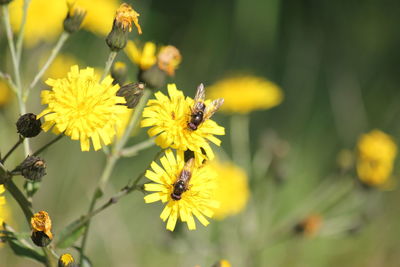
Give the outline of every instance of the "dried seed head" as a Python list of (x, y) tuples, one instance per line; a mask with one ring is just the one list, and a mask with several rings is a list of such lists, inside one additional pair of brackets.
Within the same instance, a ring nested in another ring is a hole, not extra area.
[(31, 113), (26, 113), (28, 114), (21, 115), (16, 124), (17, 128), (17, 132), (22, 136), (28, 138), (34, 137), (38, 135), (41, 131), (41, 123), (40, 119), (37, 119), (35, 114)]
[(75, 1), (71, 0), (67, 2), (68, 8), (68, 12), (66, 17), (63, 22), (64, 30), (69, 33), (73, 33), (79, 30), (80, 27), (87, 13), (86, 10), (80, 7), (75, 5)]
[(53, 237), (52, 233), (51, 232), (52, 225), (51, 220), (47, 212), (45, 211), (38, 211), (40, 212), (34, 214), (31, 219), (31, 223), (32, 233), (31, 238), (34, 243), (38, 246), (42, 247), (46, 246), (52, 241)]
[(65, 253), (67, 254), (62, 254), (59, 259), (58, 263), (58, 267), (76, 267), (74, 259), (71, 254)]
[(111, 75), (114, 80), (113, 82), (114, 86), (115, 84), (119, 84), (121, 86), (123, 85), (127, 77), (127, 68), (125, 63), (118, 61), (113, 66), (113, 67), (111, 71)]
[(28, 156), (21, 164), (18, 168), (21, 172), (22, 176), (23, 176), (27, 179), (33, 181), (40, 181), (45, 174), (46, 176), (46, 166), (45, 162), (42, 158), (35, 156)]
[(131, 109), (133, 109), (138, 104), (141, 97), (142, 97), (143, 93), (145, 87), (143, 83), (131, 83), (121, 87), (117, 92), (117, 96), (122, 96), (125, 98), (126, 102), (126, 106)]

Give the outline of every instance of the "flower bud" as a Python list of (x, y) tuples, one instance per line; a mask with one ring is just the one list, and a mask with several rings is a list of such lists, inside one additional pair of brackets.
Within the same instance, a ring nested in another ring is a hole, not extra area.
[(35, 156), (28, 156), (21, 164), (17, 169), (21, 171), (22, 176), (29, 180), (34, 181), (40, 181), (45, 174), (46, 176), (46, 166), (45, 162), (42, 158)]
[(140, 70), (138, 76), (138, 80), (141, 82), (145, 83), (148, 88), (155, 89), (159, 89), (163, 87), (165, 85), (166, 81), (167, 74), (162, 70), (156, 64), (146, 70)]
[(73, 33), (78, 31), (85, 17), (87, 12), (82, 8), (78, 6), (75, 6), (75, 2), (69, 1), (67, 2), (68, 8), (68, 12), (66, 17), (63, 22), (64, 30), (69, 33)]
[(17, 132), (22, 136), (28, 138), (34, 137), (38, 135), (41, 131), (41, 123), (40, 119), (36, 119), (36, 115), (32, 113), (28, 113), (23, 115), (21, 115), (16, 124), (17, 128)]
[(143, 93), (145, 87), (143, 83), (131, 83), (121, 87), (117, 92), (117, 96), (121, 96), (125, 98), (126, 102), (126, 106), (130, 109), (133, 109), (138, 104), (141, 97), (142, 97)]
[(41, 211), (39, 212), (34, 214), (31, 219), (30, 224), (31, 224), (32, 232), (31, 238), (34, 243), (38, 246), (43, 247), (49, 245), (53, 238), (53, 236), (51, 232), (52, 225), (51, 220), (47, 212), (45, 211)]
[(141, 28), (138, 21), (140, 14), (133, 10), (131, 6), (125, 3), (124, 3), (117, 9), (111, 32), (107, 35), (106, 42), (107, 44), (112, 51), (118, 51), (122, 49), (126, 46), (128, 38), (128, 33), (132, 31), (132, 21), (138, 29), (138, 34), (142, 34)]
[(59, 259), (58, 263), (58, 267), (73, 267), (78, 266), (75, 263), (74, 259), (71, 254), (65, 253), (67, 254), (62, 254)]
[(5, 5), (9, 4), (12, 0), (0, 0), (0, 5)]
[(111, 71), (111, 75), (114, 80), (113, 82), (114, 86), (115, 84), (119, 84), (121, 86), (123, 85), (127, 77), (127, 71), (126, 64), (122, 62), (119, 61), (114, 64), (112, 69)]

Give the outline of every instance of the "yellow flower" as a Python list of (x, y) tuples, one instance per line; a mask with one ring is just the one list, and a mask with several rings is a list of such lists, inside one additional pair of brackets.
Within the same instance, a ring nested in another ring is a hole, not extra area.
[(357, 171), (359, 178), (362, 182), (371, 186), (380, 186), (385, 184), (388, 180), (392, 172), (395, 158), (397, 151), (397, 146), (390, 136), (379, 130), (374, 130), (366, 134), (363, 134), (360, 138), (357, 145), (358, 152), (357, 167)]
[(151, 42), (146, 42), (141, 50), (136, 44), (135, 43), (135, 42), (129, 40), (125, 49), (125, 52), (131, 61), (137, 65), (138, 65), (141, 70), (146, 70), (148, 69), (155, 64), (157, 60), (156, 55), (156, 51), (157, 49), (155, 44)]
[(74, 263), (75, 262), (73, 256), (71, 254), (65, 253), (67, 254), (62, 254), (59, 259), (58, 264), (58, 266), (65, 267), (71, 266), (69, 267), (75, 266)]
[(213, 267), (231, 267), (231, 265), (229, 261), (225, 259), (223, 259), (219, 261), (212, 266)]
[(66, 78), (60, 79), (49, 79), (45, 82), (52, 87), (52, 91), (46, 90), (42, 91), (41, 95), (42, 99), (42, 104), (48, 104), (48, 107), (38, 115), (39, 118), (44, 116), (45, 123), (41, 126), (45, 132), (53, 127), (53, 132), (57, 134), (63, 133), (68, 136), (73, 140), (80, 140), (81, 148), (82, 151), (89, 151), (90, 147), (90, 143), (89, 139), (91, 139), (95, 150), (99, 150), (102, 146), (110, 144), (116, 133), (115, 129), (121, 122), (120, 115), (126, 113), (126, 107), (118, 104), (125, 103), (125, 98), (116, 96), (119, 85), (112, 85), (112, 79), (109, 75), (100, 83), (98, 76), (94, 74), (94, 68), (79, 69), (75, 64), (71, 69)]
[(1, 107), (9, 103), (10, 102), (13, 95), (11, 90), (6, 82), (0, 80), (0, 107)]
[[(206, 165), (199, 165), (192, 160), (190, 161), (192, 164), (184, 162), (184, 151), (178, 151), (176, 157), (171, 150), (167, 150), (164, 156), (160, 159), (162, 166), (161, 168), (156, 162), (152, 162), (151, 166), (152, 170), (147, 170), (145, 176), (155, 183), (145, 184), (145, 191), (155, 192), (144, 197), (146, 203), (150, 203), (160, 201), (163, 203), (167, 203), (159, 217), (164, 221), (168, 220), (166, 227), (168, 230), (173, 231), (179, 217), (182, 222), (186, 222), (189, 229), (192, 230), (196, 229), (194, 216), (206, 227), (209, 223), (206, 217), (213, 217), (213, 210), (218, 206), (218, 202), (213, 199), (213, 192), (216, 186), (215, 179), (215, 173)], [(185, 190), (180, 196), (180, 200), (172, 195), (176, 193), (174, 186), (182, 176), (183, 170), (187, 174), (191, 174)]]
[(0, 227), (3, 223), (3, 222), (7, 220), (8, 216), (8, 211), (6, 205), (6, 200), (4, 195), (3, 195), (5, 191), (4, 185), (0, 185)]
[[(57, 79), (65, 77), (71, 68), (71, 66), (79, 64), (78, 60), (74, 57), (70, 55), (64, 54), (59, 54), (54, 60), (43, 76), (44, 81), (48, 79), (49, 78)], [(47, 59), (47, 57), (43, 57), (38, 67), (41, 68), (44, 64)]]
[(169, 46), (162, 47), (159, 53), (158, 54), (157, 59), (158, 67), (162, 70), (166, 72), (169, 76), (173, 76), (175, 73), (175, 71), (182, 59), (181, 55), (178, 49), (171, 45), (167, 45)]
[(134, 23), (137, 29), (139, 34), (142, 34), (142, 31), (138, 21), (138, 17), (141, 15), (135, 11), (131, 6), (125, 3), (122, 3), (116, 12), (115, 19), (116, 23), (124, 30), (128, 30), (130, 33), (132, 30), (132, 22)]
[[(194, 100), (188, 97), (185, 99), (182, 91), (178, 91), (175, 84), (169, 84), (168, 87), (169, 98), (161, 92), (155, 93), (156, 99), (149, 100), (143, 114), (144, 118), (141, 123), (141, 127), (151, 127), (148, 131), (149, 136), (157, 136), (154, 143), (163, 148), (170, 147), (179, 150), (190, 150), (200, 155), (203, 149), (209, 159), (213, 158), (214, 154), (208, 142), (208, 140), (219, 146), (221, 141), (213, 135), (225, 135), (225, 129), (209, 118), (198, 126), (197, 130), (192, 130), (187, 126), (191, 119), (191, 108), (194, 104)], [(206, 99), (205, 104), (210, 105), (211, 101)]]
[(250, 192), (249, 191), (247, 174), (244, 170), (230, 162), (220, 162), (215, 160), (210, 163), (212, 168), (217, 174), (217, 189), (215, 192), (215, 196), (216, 200), (220, 202), (220, 206), (215, 211), (215, 218), (219, 219), (223, 219), (228, 216), (237, 214), (241, 212), (245, 207), (247, 203), (249, 196)]
[(39, 211), (33, 215), (30, 222), (33, 232), (41, 232), (45, 233), (51, 240), (53, 237), (51, 230), (52, 228), (52, 223), (50, 218), (47, 212), (45, 211)]
[(269, 109), (280, 104), (283, 99), (283, 92), (277, 85), (261, 77), (249, 76), (237, 76), (224, 79), (209, 87), (209, 97), (214, 98), (222, 97), (225, 101), (224, 104), (221, 108), (221, 110), (229, 113), (240, 113), (245, 114), (256, 110)]
[[(29, 46), (32, 46), (41, 41), (53, 41), (62, 31), (63, 27), (63, 23), (68, 11), (67, 0), (35, 0), (30, 2), (26, 25), (24, 42)], [(77, 0), (76, 4), (87, 11), (82, 27), (95, 33), (102, 36), (107, 35), (111, 28), (114, 17), (115, 11), (118, 7), (119, 0), (96, 0), (95, 3), (91, 0)], [(14, 30), (19, 30), (22, 16), (23, 0), (15, 0), (10, 3), (10, 18)]]

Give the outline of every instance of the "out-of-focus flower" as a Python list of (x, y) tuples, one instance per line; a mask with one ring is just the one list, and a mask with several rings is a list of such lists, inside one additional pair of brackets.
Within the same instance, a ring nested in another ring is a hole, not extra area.
[(0, 108), (4, 106), (10, 102), (12, 98), (13, 94), (7, 83), (1, 80), (0, 81)]
[(73, 263), (75, 263), (73, 256), (71, 254), (65, 253), (67, 254), (62, 254), (59, 259), (58, 263), (58, 267), (70, 267), (77, 266)]
[(4, 221), (6, 221), (8, 218), (8, 209), (6, 205), (6, 199), (4, 195), (5, 189), (4, 185), (0, 185), (0, 225), (2, 225)]
[(269, 109), (280, 104), (283, 99), (283, 92), (277, 85), (263, 78), (254, 76), (237, 76), (224, 79), (209, 87), (209, 96), (212, 98), (216, 98), (221, 97), (225, 99), (225, 103), (220, 110), (228, 113), (240, 113), (245, 114), (257, 110)]
[(48, 104), (47, 108), (41, 112), (38, 117), (44, 117), (45, 122), (42, 127), (44, 131), (48, 131), (52, 126), (55, 134), (63, 133), (68, 136), (73, 140), (80, 140), (81, 148), (82, 151), (89, 151), (90, 147), (90, 143), (89, 139), (91, 139), (95, 150), (99, 150), (104, 145), (110, 144), (116, 133), (115, 127), (121, 123), (120, 115), (126, 112), (125, 102), (123, 97), (115, 96), (120, 86), (116, 85), (112, 85), (112, 78), (108, 76), (100, 82), (98, 76), (94, 74), (94, 68), (79, 69), (75, 64), (71, 69), (66, 78), (58, 79), (49, 79), (45, 82), (52, 87), (52, 91), (46, 90), (42, 91), (41, 95), (42, 99), (42, 104)]
[(230, 162), (222, 162), (215, 160), (209, 163), (211, 167), (217, 174), (217, 189), (215, 192), (215, 196), (216, 200), (220, 202), (220, 206), (216, 209), (214, 217), (217, 219), (223, 219), (228, 216), (237, 214), (241, 212), (245, 207), (247, 203), (249, 196), (250, 192), (249, 191), (247, 174), (244, 170)]
[[(194, 104), (194, 100), (188, 97), (185, 98), (182, 91), (178, 91), (175, 84), (169, 84), (168, 87), (169, 98), (161, 92), (154, 93), (157, 99), (149, 100), (147, 106), (144, 110), (141, 125), (143, 127), (151, 127), (148, 131), (149, 136), (156, 136), (155, 143), (162, 148), (166, 148), (170, 147), (176, 149), (185, 151), (190, 150), (198, 154), (202, 154), (202, 149), (209, 159), (214, 159), (214, 154), (208, 142), (208, 140), (219, 146), (221, 141), (213, 135), (224, 135), (226, 130), (211, 119), (206, 119), (200, 124), (196, 130), (193, 130), (188, 127), (188, 124), (191, 120), (191, 109)], [(211, 104), (211, 100), (206, 100), (205, 103), (206, 106)]]
[(229, 261), (225, 259), (223, 259), (215, 263), (212, 267), (231, 267), (231, 265)]
[(118, 51), (122, 49), (126, 46), (128, 39), (128, 33), (132, 31), (132, 23), (134, 23), (138, 30), (138, 34), (142, 34), (141, 28), (138, 22), (139, 13), (138, 13), (129, 5), (124, 3), (117, 9), (112, 28), (106, 39), (107, 44), (112, 51)]
[[(59, 54), (54, 60), (46, 71), (43, 76), (43, 81), (47, 80), (49, 78), (55, 79), (59, 79), (65, 77), (73, 65), (76, 65), (80, 63), (77, 59), (70, 55), (63, 54)], [(39, 67), (41, 68), (47, 59), (47, 57), (40, 60), (40, 65)]]
[(358, 153), (357, 164), (357, 173), (360, 180), (364, 183), (371, 186), (382, 186), (387, 182), (392, 172), (395, 158), (397, 151), (397, 146), (390, 136), (379, 130), (373, 130), (370, 132), (362, 135), (359, 140), (357, 146)]
[(157, 58), (157, 63), (159, 68), (164, 71), (170, 76), (174, 76), (176, 68), (178, 67), (182, 59), (181, 55), (178, 49), (171, 45), (167, 45), (169, 46), (162, 47), (159, 52)]
[(53, 235), (51, 231), (52, 227), (52, 223), (50, 218), (47, 212), (45, 211), (39, 211), (33, 215), (30, 222), (32, 230), (31, 240), (38, 246), (43, 247), (47, 246), (52, 240), (53, 239)]
[(145, 176), (155, 183), (145, 184), (145, 191), (155, 192), (144, 197), (146, 203), (150, 203), (160, 201), (166, 204), (160, 216), (163, 221), (168, 220), (166, 227), (168, 230), (173, 231), (179, 217), (182, 222), (186, 222), (189, 229), (192, 230), (196, 229), (194, 216), (206, 227), (209, 223), (206, 217), (213, 217), (213, 211), (218, 205), (217, 201), (213, 199), (213, 192), (216, 186), (215, 173), (206, 165), (199, 165), (192, 159), (185, 163), (184, 158), (183, 151), (177, 151), (176, 158), (171, 150), (167, 150), (164, 156), (160, 159), (162, 167), (153, 161), (151, 165), (152, 170), (147, 170)]
[[(62, 32), (63, 26), (63, 22), (68, 12), (67, 2), (64, 0), (35, 0), (30, 2), (27, 19), (24, 40), (26, 45), (32, 46), (41, 41), (52, 41)], [(119, 0), (96, 0), (95, 3), (91, 0), (77, 0), (76, 4), (87, 11), (87, 14), (83, 22), (82, 27), (99, 35), (105, 36), (111, 29), (115, 11), (118, 7)], [(24, 0), (14, 0), (10, 5), (10, 18), (14, 30), (19, 30), (22, 16), (23, 4)]]
[(297, 224), (295, 230), (300, 233), (307, 237), (312, 237), (318, 234), (318, 233), (322, 226), (323, 220), (322, 216), (318, 214), (311, 214), (303, 220)]
[(142, 48), (139, 48), (136, 43), (132, 41), (128, 41), (125, 51), (129, 59), (134, 63), (142, 70), (147, 70), (157, 62), (156, 52), (157, 50), (156, 44), (152, 42), (146, 42)]

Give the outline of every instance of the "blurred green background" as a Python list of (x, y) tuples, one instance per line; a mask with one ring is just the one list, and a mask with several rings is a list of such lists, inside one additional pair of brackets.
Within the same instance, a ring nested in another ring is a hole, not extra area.
[[(185, 226), (171, 234), (159, 218), (162, 204), (144, 205), (143, 193), (135, 192), (94, 218), (90, 231), (87, 253), (95, 266), (210, 266), (219, 259), (226, 258), (235, 266), (399, 266), (400, 230), (398, 204), (400, 200), (398, 187), (388, 193), (359, 189), (348, 201), (357, 201), (359, 195), (363, 196), (359, 207), (368, 211), (359, 231), (309, 238), (294, 235), (289, 230), (278, 237), (272, 233), (275, 223), (301, 206), (310, 212), (326, 213), (326, 221), (336, 216), (329, 208), (318, 208), (320, 198), (313, 198), (315, 190), (322, 182), (335, 197), (337, 167), (336, 158), (339, 151), (344, 148), (353, 150), (359, 135), (376, 127), (390, 134), (398, 141), (400, 135), (399, 76), (400, 48), (399, 19), (400, 2), (391, 0), (341, 1), (248, 0), (158, 1), (129, 1), (141, 15), (140, 20), (144, 34), (138, 40), (174, 45), (180, 49), (183, 60), (173, 81), (188, 95), (193, 95), (197, 85), (202, 81), (207, 86), (231, 73), (247, 73), (264, 77), (278, 84), (284, 90), (285, 100), (281, 105), (271, 110), (251, 113), (251, 150), (254, 155), (267, 132), (274, 132), (281, 140), (286, 140), (290, 148), (288, 155), (281, 160), (285, 172), (279, 184), (273, 171), (255, 182), (249, 177), (253, 193), (246, 210), (240, 214), (221, 221), (213, 221), (208, 227), (198, 226), (199, 230), (188, 232)], [(49, 169), (41, 188), (34, 198), (35, 210), (47, 210), (52, 217), (55, 234), (73, 220), (87, 211), (90, 199), (105, 160), (102, 152), (81, 152), (78, 143), (65, 138), (43, 154)], [(63, 50), (90, 66), (103, 67), (108, 54), (108, 48), (102, 38), (81, 30), (69, 39)], [(128, 179), (142, 172), (158, 149), (154, 147), (131, 159), (123, 159), (118, 163), (107, 191), (109, 195), (121, 188)], [(2, 108), (0, 112), (0, 151), (7, 151), (17, 139), (14, 124), (19, 114), (15, 103)], [(17, 258), (6, 245), (0, 248), (0, 266), (41, 266), (26, 259)], [(34, 59), (49, 48), (50, 44), (42, 44), (23, 52), (28, 80), (36, 72)], [(0, 67), (10, 73), (12, 69), (5, 34), (1, 27), (0, 38)], [(8, 201), (12, 207), (12, 225), (21, 231), (29, 232), (21, 212), (9, 196)], [(217, 113), (215, 121), (227, 128), (227, 135), (222, 138), (224, 150), (230, 153), (229, 116)], [(27, 110), (38, 114), (41, 110), (39, 94), (34, 92)], [(49, 132), (34, 140), (33, 146), (37, 148), (53, 137)], [(133, 144), (148, 138), (143, 130), (129, 141)], [(12, 157), (9, 164), (18, 164), (22, 159), (22, 149)], [(130, 78), (135, 79), (137, 68), (129, 62)], [(130, 62), (124, 54), (119, 53), (118, 60)], [(394, 176), (398, 176), (398, 168), (394, 168)], [(22, 177), (15, 180), (22, 185)], [(293, 226), (298, 222), (288, 220)]]

